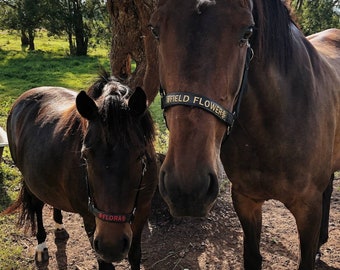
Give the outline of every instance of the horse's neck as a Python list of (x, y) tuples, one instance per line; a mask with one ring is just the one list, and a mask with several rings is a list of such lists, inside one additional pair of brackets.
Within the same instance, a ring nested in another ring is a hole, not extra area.
[(294, 95), (295, 93), (305, 91), (306, 89), (313, 90), (316, 82), (315, 78), (319, 76), (319, 64), (324, 65), (323, 60), (313, 46), (302, 34), (296, 27), (296, 26), (292, 24), (292, 40), (291, 44), (292, 48), (292, 56), (285, 59), (285, 63), (282, 63), (274, 59), (266, 63), (263, 62), (255, 58), (251, 66), (249, 73), (249, 77), (250, 87), (254, 87), (259, 94), (261, 94), (261, 99), (265, 95)]
[[(322, 81), (326, 79), (321, 77), (318, 65), (322, 60), (310, 43), (296, 30), (294, 29), (292, 42), (293, 50), (291, 59), (286, 59), (287, 62), (283, 64), (276, 61), (271, 61), (265, 64), (255, 58), (251, 64), (249, 72), (248, 89), (244, 104), (244, 113), (245, 119), (252, 119), (257, 120), (268, 125), (273, 125), (283, 131), (285, 125), (290, 125), (291, 128), (298, 128), (297, 124), (309, 115), (313, 115), (318, 110), (319, 100), (315, 97), (328, 98), (322, 91), (329, 91), (329, 89), (322, 89)], [(258, 115), (257, 119), (254, 119), (254, 115)], [(290, 123), (294, 120), (294, 124)]]

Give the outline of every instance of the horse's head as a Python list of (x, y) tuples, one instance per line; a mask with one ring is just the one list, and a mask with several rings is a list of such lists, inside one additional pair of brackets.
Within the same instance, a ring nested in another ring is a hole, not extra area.
[(161, 0), (150, 21), (151, 29), (159, 44), (159, 64), (161, 89), (166, 120), (170, 133), (168, 153), (161, 169), (160, 180), (160, 191), (170, 208), (173, 215), (182, 216), (205, 216), (212, 206), (218, 194), (218, 183), (217, 174), (221, 143), (233, 123), (235, 107), (240, 93), (245, 67), (252, 53), (248, 41), (253, 31), (254, 21), (252, 13), (252, 1), (248, 0)]
[(132, 93), (130, 89), (111, 78), (104, 76), (87, 93), (81, 92), (77, 95), (76, 103), (77, 109), (81, 116), (87, 120), (87, 125), (83, 141), (82, 154), (87, 166), (87, 178), (89, 205), (89, 209), (96, 218), (96, 228), (94, 233), (93, 246), (99, 257), (108, 262), (119, 261), (126, 257), (131, 244), (134, 212), (141, 200), (140, 191), (144, 192), (147, 184), (143, 177), (148, 164), (148, 145), (152, 142), (154, 134), (151, 116), (146, 110), (146, 96), (142, 89), (138, 88)]

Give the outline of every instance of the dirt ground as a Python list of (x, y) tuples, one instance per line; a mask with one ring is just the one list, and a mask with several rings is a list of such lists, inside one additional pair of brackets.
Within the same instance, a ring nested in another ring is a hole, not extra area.
[[(208, 217), (196, 219), (189, 218), (173, 219), (168, 213), (164, 205), (154, 210), (148, 225), (143, 234), (142, 249), (142, 270), (194, 270), (198, 269), (215, 270), (225, 270), (242, 269), (242, 232), (239, 222), (232, 205), (229, 190), (227, 185), (220, 195), (215, 207)], [(281, 270), (296, 269), (299, 255), (299, 247), (295, 222), (292, 216), (281, 203), (274, 201), (267, 201), (263, 209), (263, 222), (261, 248), (263, 259), (263, 269)], [(58, 269), (58, 261), (68, 262), (64, 264), (60, 263), (59, 269), (85, 270), (97, 269), (97, 264), (84, 230), (82, 226), (81, 218), (77, 214), (64, 213), (64, 221), (66, 228), (70, 235), (66, 248), (61, 247), (57, 250), (54, 240), (54, 225), (51, 218), (53, 210), (49, 207), (45, 207), (44, 211), (46, 227), (48, 233), (47, 244), (49, 248), (49, 270)], [(332, 200), (330, 219), (330, 239), (322, 248), (322, 259), (316, 269), (323, 270), (340, 269), (340, 179), (334, 181), (334, 189)], [(26, 268), (32, 268), (34, 265), (35, 239), (26, 235), (18, 239), (26, 248), (23, 257), (32, 258)], [(130, 269), (126, 260), (115, 265), (117, 270)]]

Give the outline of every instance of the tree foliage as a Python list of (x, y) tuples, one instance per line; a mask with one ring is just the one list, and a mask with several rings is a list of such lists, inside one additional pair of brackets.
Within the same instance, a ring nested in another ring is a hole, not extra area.
[[(340, 0), (304, 0), (301, 4), (296, 13), (298, 20), (300, 26), (305, 35), (309, 35), (329, 28), (340, 28)], [(298, 2), (296, 0), (292, 2)]]
[[(146, 66), (145, 59), (149, 54), (145, 50), (154, 50), (147, 26), (150, 15), (155, 7), (157, 0), (35, 0), (0, 0), (0, 29), (12, 29), (20, 31), (23, 45), (29, 45), (29, 49), (34, 50), (35, 29), (44, 28), (54, 35), (67, 35), (69, 42), (70, 54), (83, 55), (87, 54), (88, 47), (100, 42), (111, 42), (111, 66), (114, 73), (124, 78), (130, 78), (131, 85), (140, 85)], [(296, 12), (299, 24), (306, 35), (332, 27), (340, 28), (340, 0), (285, 0), (299, 7)], [(131, 59), (137, 64), (135, 73), (131, 75)], [(90, 38), (96, 40), (91, 45)], [(111, 27), (109, 22), (111, 17)], [(107, 4), (108, 12), (105, 5)]]
[(42, 8), (42, 0), (6, 0), (4, 1), (0, 1), (0, 7), (2, 7), (5, 13), (1, 15), (0, 23), (2, 27), (4, 27), (16, 30), (20, 30), (22, 35), (22, 45), (29, 45), (29, 50), (34, 50), (34, 37), (35, 29), (39, 27), (41, 24), (43, 13), (41, 12)]
[(107, 41), (108, 26), (109, 22), (108, 15), (105, 8), (105, 2), (101, 0), (20, 0), (0, 0), (0, 6), (5, 12), (0, 17), (0, 27), (6, 29), (11, 29), (20, 31), (22, 35), (22, 45), (29, 44), (29, 49), (34, 51), (34, 36), (36, 29), (43, 28), (47, 29), (51, 35), (67, 35), (69, 42), (70, 54), (75, 55), (86, 55), (91, 35), (93, 32), (98, 39), (106, 36)]

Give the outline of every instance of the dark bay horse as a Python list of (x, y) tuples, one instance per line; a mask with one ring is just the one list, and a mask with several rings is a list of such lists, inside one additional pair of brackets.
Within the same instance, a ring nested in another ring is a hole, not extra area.
[(217, 173), (219, 159), (232, 183), (232, 200), (244, 232), (244, 269), (261, 269), (262, 259), (259, 248), (262, 220), (262, 205), (266, 200), (273, 199), (281, 201), (294, 215), (299, 233), (301, 253), (299, 269), (313, 270), (318, 249), (327, 240), (329, 210), (333, 172), (340, 169), (340, 31), (333, 28), (306, 39), (293, 21), (287, 8), (281, 0), (161, 0), (150, 21), (150, 27), (158, 43), (161, 92), (165, 117), (170, 134), (168, 151), (160, 173), (160, 191), (174, 216), (204, 216), (209, 212), (219, 192)]
[(48, 258), (44, 252), (46, 233), (43, 226), (42, 211), (44, 202), (54, 207), (54, 217), (59, 229), (62, 229), (61, 210), (78, 213), (82, 216), (87, 234), (98, 257), (99, 269), (115, 269), (111, 262), (118, 262), (128, 256), (132, 269), (140, 269), (141, 249), (141, 233), (150, 211), (151, 199), (157, 185), (158, 177), (154, 147), (153, 148), (154, 130), (151, 114), (146, 109), (146, 94), (138, 87), (134, 92), (104, 72), (99, 80), (90, 87), (87, 93), (83, 91), (79, 93), (59, 87), (42, 87), (31, 89), (20, 96), (13, 106), (8, 118), (7, 127), (10, 151), (15, 163), (23, 175), (23, 186), (18, 203), (13, 205), (11, 210), (22, 205), (21, 224), (28, 220), (35, 228), (35, 215), (37, 222), (37, 234), (38, 244), (36, 260), (40, 261)]

